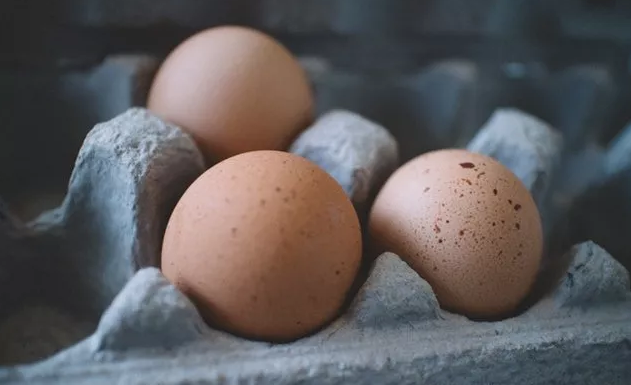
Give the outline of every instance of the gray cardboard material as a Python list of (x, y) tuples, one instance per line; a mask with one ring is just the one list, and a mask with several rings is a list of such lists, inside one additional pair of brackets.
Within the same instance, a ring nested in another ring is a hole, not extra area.
[(426, 150), (430, 150), (463, 145), (479, 128), (472, 124), (475, 109), (473, 108), (480, 79), (478, 66), (471, 62), (464, 60), (453, 60), (440, 62), (402, 81), (403, 87), (415, 95), (414, 101), (419, 104), (410, 107), (409, 111), (414, 117), (420, 127), (406, 127), (406, 130), (420, 129), (419, 140)]
[(163, 122), (144, 109), (133, 108), (107, 122), (97, 125), (87, 136), (79, 153), (70, 181), (68, 194), (61, 207), (43, 216), (35, 223), (35, 227), (55, 235), (54, 241), (62, 251), (69, 269), (75, 271), (80, 290), (79, 297), (95, 311), (103, 311), (140, 266), (158, 266), (163, 233), (171, 211), (184, 191), (204, 170), (203, 161), (197, 148), (190, 137), (175, 127)]
[(377, 259), (371, 273), (366, 282), (356, 296), (348, 312), (348, 316), (354, 319), (359, 328), (381, 328), (400, 324), (441, 318), (439, 304), (429, 284), (425, 281), (403, 261), (396, 254), (386, 253)]
[(531, 192), (539, 207), (541, 207), (560, 161), (563, 143), (562, 136), (546, 123), (534, 117), (515, 109), (498, 109), (490, 118), (468, 145), (468, 150), (493, 157), (510, 169), (524, 184)]
[(573, 256), (571, 265), (567, 271), (562, 282), (556, 292), (555, 300), (559, 307), (575, 306), (593, 306), (603, 302), (613, 302), (631, 299), (629, 272), (616, 260), (598, 245), (592, 242), (587, 242), (574, 247), (570, 252)]
[(610, 144), (604, 155), (602, 171), (592, 185), (578, 197), (569, 212), (569, 219), (571, 223), (572, 236), (575, 241), (593, 240), (603, 247), (624, 265), (627, 269), (631, 269), (631, 244), (628, 240), (631, 224), (631, 201), (628, 196), (631, 192), (631, 126), (627, 126)]
[[(71, 384), (118, 382), (133, 384), (155, 383), (172, 384), (189, 382), (234, 384), (244, 381), (280, 384), (396, 383), (461, 384), (515, 383), (521, 384), (584, 383), (584, 379), (604, 381), (608, 384), (624, 384), (631, 371), (627, 364), (631, 356), (628, 341), (631, 331), (631, 305), (629, 301), (612, 305), (605, 301), (596, 309), (534, 310), (519, 317), (499, 322), (475, 322), (443, 312), (441, 318), (417, 319), (383, 324), (378, 329), (358, 322), (353, 310), (316, 335), (290, 344), (274, 345), (242, 341), (235, 337), (214, 338), (214, 333), (208, 330), (198, 336), (198, 341), (183, 345), (176, 349), (147, 349), (145, 345), (118, 352), (105, 351), (95, 348), (95, 335), (51, 359), (29, 367), (19, 367), (0, 371), (0, 380), (7, 383), (48, 383), (58, 380)], [(118, 298), (135, 296), (137, 284), (147, 279), (160, 283), (159, 273), (151, 268), (138, 273)], [(392, 254), (385, 254), (381, 265), (376, 265), (374, 270), (386, 268), (401, 272), (403, 267)], [(141, 319), (144, 309), (127, 307), (128, 315), (137, 314)], [(391, 283), (381, 280), (378, 291), (393, 287)], [(364, 290), (375, 290), (374, 280), (365, 284)], [(377, 299), (386, 313), (390, 307)], [(162, 295), (146, 297), (151, 302)], [(109, 311), (122, 308), (114, 305)], [(165, 318), (158, 317), (157, 325)]]
[(631, 122), (611, 141), (605, 160), (605, 169), (606, 175), (614, 175), (620, 172), (624, 172), (626, 170), (631, 169)]
[(545, 97), (542, 101), (545, 116), (549, 116), (549, 121), (564, 135), (565, 148), (576, 150), (599, 139), (611, 118), (611, 111), (616, 97), (614, 81), (608, 68), (604, 66), (586, 65), (576, 65), (559, 73), (543, 85), (546, 90)]
[(216, 0), (187, 0), (184, 7), (179, 0), (66, 0), (61, 18), (68, 23), (95, 27), (124, 28), (154, 27), (162, 24), (190, 28), (203, 28), (219, 23), (248, 23), (264, 29), (278, 30), (296, 33), (320, 33), (363, 34), (407, 32), (451, 35), (456, 34), (486, 34), (504, 37), (508, 35), (549, 38), (556, 30), (559, 24), (557, 7), (548, 7), (547, 3), (507, 0), (480, 0), (474, 4), (465, 0), (447, 0), (422, 3), (412, 0), (400, 0), (394, 3), (388, 0), (366, 0), (361, 2), (334, 0), (304, 0), (299, 3), (289, 0), (242, 0), (227, 2)]
[(96, 124), (107, 121), (124, 112), (130, 107), (143, 105), (154, 73), (160, 62), (157, 58), (146, 54), (111, 55), (95, 65), (75, 70), (56, 71), (42, 70), (31, 72), (24, 70), (0, 70), (0, 119), (3, 127), (0, 131), (0, 163), (7, 165), (0, 168), (0, 185), (5, 198), (21, 218), (32, 220), (43, 210), (57, 207), (65, 195), (69, 176), (72, 171), (76, 157), (88, 131)]
[[(480, 129), (476, 122), (477, 103), (489, 96), (477, 98), (476, 94), (482, 82), (486, 85), (494, 84), (493, 80), (481, 79), (479, 66), (474, 62), (466, 60), (448, 60), (435, 63), (398, 76), (390, 76), (371, 67), (372, 60), (360, 61), (364, 71), (352, 71), (337, 67), (331, 61), (309, 59), (305, 64), (315, 89), (317, 113), (322, 116), (330, 111), (344, 109), (357, 114), (386, 128), (398, 141), (400, 161), (404, 162), (424, 152), (445, 147), (462, 146)], [(394, 56), (391, 60), (396, 62), (401, 58)]]
[(163, 277), (159, 270), (155, 268), (147, 268), (139, 271), (116, 298), (101, 319), (96, 335), (99, 341), (99, 349), (121, 351), (137, 348), (149, 348), (154, 347), (172, 349), (200, 338), (203, 322), (192, 303)]
[(299, 136), (290, 147), (289, 152), (305, 157), (318, 165), (334, 177), (348, 195), (358, 211), (363, 213), (367, 208), (369, 198), (375, 194), (388, 177), (396, 168), (399, 162), (398, 144), (394, 138), (385, 128), (354, 113), (344, 110), (335, 110), (325, 114)]
[[(182, 384), (186, 383), (215, 384), (259, 383), (264, 384), (496, 384), (572, 384), (592, 382), (615, 385), (627, 383), (631, 373), (631, 302), (628, 298), (628, 274), (592, 242), (572, 248), (574, 263), (569, 271), (576, 283), (569, 288), (566, 278), (555, 291), (523, 314), (498, 322), (475, 322), (439, 309), (430, 287), (394, 254), (380, 255), (352, 303), (338, 319), (311, 336), (284, 345), (243, 340), (204, 325), (192, 303), (167, 282), (156, 267), (159, 241), (158, 231), (181, 192), (203, 170), (201, 156), (188, 136), (142, 109), (134, 109), (96, 127), (87, 138), (75, 168), (68, 195), (61, 208), (47, 214), (21, 233), (34, 232), (37, 243), (45, 241), (65, 246), (54, 257), (64, 264), (57, 268), (80, 266), (84, 275), (66, 275), (75, 281), (74, 290), (82, 290), (97, 299), (97, 304), (107, 308), (90, 336), (58, 353), (31, 364), (0, 367), (0, 383), (7, 384)], [(33, 249), (27, 255), (44, 255), (41, 249)], [(109, 271), (101, 269), (113, 263)]]

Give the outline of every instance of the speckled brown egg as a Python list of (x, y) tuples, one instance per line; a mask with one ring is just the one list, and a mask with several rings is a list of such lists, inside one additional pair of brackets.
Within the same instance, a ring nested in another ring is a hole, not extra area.
[(360, 226), (355, 210), (339, 184), (318, 166), (300, 156), (278, 151), (255, 151), (229, 158), (209, 169), (190, 186), (174, 209), (165, 234), (162, 252), (162, 270), (166, 277), (194, 301), (209, 324), (241, 336), (268, 341), (290, 341), (312, 333), (333, 319), (341, 309), (358, 271), (362, 253)]
[(305, 72), (291, 52), (275, 39), (257, 30), (238, 26), (221, 26), (202, 31), (185, 40), (170, 53), (155, 76), (148, 98), (147, 107), (160, 117), (181, 127), (193, 136), (206, 158), (209, 165), (215, 162), (240, 153), (256, 150), (285, 150), (293, 138), (311, 122), (313, 115), (313, 98), (311, 86)]
[(442, 150), (424, 154), (406, 163), (391, 176), (378, 195), (371, 212), (369, 226), (371, 236), (382, 247), (398, 254), (422, 277), (430, 284), (443, 308), (472, 317), (500, 317), (511, 312), (527, 295), (536, 277), (542, 254), (542, 230), (539, 213), (530, 193), (516, 176), (507, 168), (492, 158), (463, 150)]

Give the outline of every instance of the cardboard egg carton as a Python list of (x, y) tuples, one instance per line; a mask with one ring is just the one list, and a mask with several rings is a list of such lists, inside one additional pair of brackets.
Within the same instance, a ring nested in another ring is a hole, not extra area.
[[(627, 21), (630, 7), (623, 2), (478, 0), (404, 1), (290, 0), (69, 0), (18, 7), (12, 2), (0, 2), (0, 15), (11, 15), (15, 51), (3, 56), (0, 120), (0, 188), (15, 180), (10, 203), (26, 217), (39, 210), (24, 190), (44, 190), (49, 173), (65, 183), (77, 151), (89, 128), (100, 122), (83, 143), (63, 205), (30, 223), (19, 222), (0, 202), (0, 384), (195, 384), (199, 383), (428, 384), (572, 384), (579, 383), (628, 384), (631, 373), (631, 324), (628, 273), (616, 259), (631, 269), (631, 205), (631, 127), (609, 141), (628, 119), (628, 51), (620, 41), (631, 36)], [(164, 280), (158, 269), (160, 240), (168, 214), (180, 194), (202, 170), (198, 152), (186, 134), (139, 109), (124, 111), (141, 104), (160, 54), (190, 31), (226, 23), (246, 24), (280, 35), (292, 50), (303, 57), (316, 91), (319, 122), (290, 149), (316, 162), (340, 181), (364, 221), (372, 195), (397, 162), (392, 139), (381, 126), (397, 139), (400, 162), (425, 151), (452, 146), (466, 147), (496, 157), (517, 174), (533, 193), (543, 217), (548, 248), (537, 285), (516, 316), (499, 322), (475, 322), (440, 310), (430, 286), (393, 254), (379, 256), (344, 314), (316, 334), (290, 344), (276, 345), (243, 340), (205, 326), (189, 301)], [(31, 41), (38, 33), (47, 34), (46, 53), (39, 56)], [(97, 65), (104, 54), (143, 51), (150, 56), (111, 56)], [(60, 72), (33, 70), (51, 61)], [(66, 33), (48, 33), (60, 24)]]
[(388, 0), (353, 1), (337, 0), (304, 0), (299, 3), (289, 0), (243, 0), (228, 2), (217, 0), (200, 1), (187, 0), (65, 0), (62, 7), (53, 8), (55, 16), (65, 24), (111, 29), (118, 28), (136, 29), (166, 26), (198, 29), (218, 24), (235, 23), (252, 25), (260, 29), (299, 33), (372, 34), (376, 31), (404, 33), (491, 36), (501, 37), (512, 36), (528, 37), (544, 42), (559, 35), (596, 38), (628, 38), (630, 34), (626, 24), (630, 9), (625, 2), (565, 0), (557, 2), (512, 0), (480, 0), (475, 3), (465, 0), (443, 0), (439, 2), (420, 2), (413, 0), (399, 0), (395, 3)]
[[(78, 156), (65, 199), (60, 207), (45, 213), (32, 223), (22, 224), (0, 206), (0, 301), (4, 304), (0, 332), (4, 366), (0, 367), (0, 383), (129, 384), (237, 383), (290, 384), (391, 384), (412, 383), (435, 384), (531, 384), (599, 382), (609, 384), (626, 384), (631, 373), (631, 297), (628, 271), (601, 246), (591, 241), (578, 243), (560, 255), (549, 251), (533, 294), (515, 317), (494, 322), (473, 321), (441, 310), (430, 286), (396, 255), (387, 253), (376, 258), (359, 290), (337, 320), (311, 336), (284, 345), (244, 340), (205, 325), (192, 303), (163, 277), (159, 269), (161, 238), (170, 213), (181, 194), (204, 169), (200, 152), (188, 135), (141, 108), (133, 108), (89, 131)], [(371, 197), (399, 162), (401, 141), (375, 122), (348, 110), (331, 109), (296, 140), (289, 150), (319, 164), (341, 184), (364, 219)], [(554, 194), (569, 188), (558, 178), (578, 165), (564, 161), (564, 135), (543, 121), (516, 109), (498, 109), (466, 145), (469, 149), (491, 155), (509, 167), (531, 190), (550, 228), (575, 207), (555, 201)], [(599, 157), (608, 171), (592, 179), (582, 196), (591, 196), (630, 171), (628, 131)], [(559, 235), (550, 229), (549, 240)]]

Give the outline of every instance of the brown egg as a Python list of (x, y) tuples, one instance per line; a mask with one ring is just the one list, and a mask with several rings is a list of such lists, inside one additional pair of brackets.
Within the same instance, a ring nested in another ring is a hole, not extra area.
[(185, 129), (194, 137), (209, 163), (251, 150), (285, 150), (293, 138), (312, 121), (313, 97), (306, 73), (288, 50), (272, 38), (255, 30), (234, 26), (223, 26), (209, 29), (194, 35), (179, 45), (167, 58), (157, 73), (148, 97), (148, 108), (157, 115)]
[(536, 277), (542, 254), (542, 229), (538, 210), (528, 190), (511, 171), (492, 158), (462, 150), (442, 150), (421, 155), (405, 164), (391, 176), (377, 197), (371, 212), (369, 226), (372, 237), (383, 247), (400, 255), (422, 277), (431, 285), (442, 307), (448, 310), (472, 317), (499, 317), (513, 311), (528, 293)]
[(208, 170), (191, 185), (174, 209), (165, 234), (162, 253), (162, 269), (166, 277), (192, 299), (210, 324), (241, 336), (270, 341), (289, 341), (312, 333), (336, 317), (345, 300), (358, 271), (362, 250), (359, 222), (353, 206), (338, 183), (320, 168), (302, 157), (278, 151), (257, 151), (241, 154), (223, 161)]

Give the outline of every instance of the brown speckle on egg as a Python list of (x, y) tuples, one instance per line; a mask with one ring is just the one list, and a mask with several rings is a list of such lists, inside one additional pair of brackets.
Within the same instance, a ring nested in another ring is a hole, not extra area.
[[(510, 170), (492, 158), (463, 150), (441, 150), (424, 154), (403, 165), (389, 178), (378, 195), (371, 210), (369, 221), (369, 233), (381, 247), (402, 257), (431, 285), (442, 307), (448, 310), (476, 318), (497, 317), (513, 310), (529, 292), (538, 271), (543, 248), (543, 238), (539, 212), (528, 190)], [(475, 183), (471, 180), (471, 171), (477, 169)], [(418, 171), (432, 169), (431, 175)], [(439, 222), (437, 218), (450, 218)]]
[[(228, 158), (206, 171), (189, 187), (175, 207), (165, 232), (161, 258), (163, 274), (194, 301), (203, 317), (210, 325), (243, 337), (276, 342), (290, 341), (310, 334), (335, 318), (346, 300), (359, 268), (362, 254), (362, 243), (359, 221), (353, 205), (340, 185), (318, 166), (304, 158), (281, 151), (254, 151)], [(283, 202), (280, 190), (301, 197)], [(231, 198), (232, 205), (223, 204), (226, 196)], [(312, 174), (301, 181), (298, 175)], [(238, 178), (232, 179), (229, 174), (238, 174)]]

